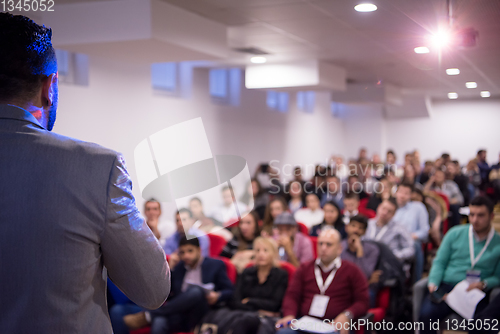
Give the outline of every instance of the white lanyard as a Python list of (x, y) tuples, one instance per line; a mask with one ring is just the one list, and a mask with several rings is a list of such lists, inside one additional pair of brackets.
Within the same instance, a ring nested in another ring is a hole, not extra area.
[(374, 241), (379, 241), (381, 238), (386, 232), (388, 228), (388, 224), (386, 224), (378, 233), (377, 235), (376, 232), (376, 224), (371, 232), (370, 239), (376, 240)]
[(493, 227), (490, 227), (490, 230), (485, 244), (483, 248), (479, 254), (474, 259), (474, 253), (473, 232), (473, 227), (474, 226), (470, 225), (469, 230), (469, 247), (471, 264), (471, 268), (474, 268), (475, 264), (479, 261), (483, 254), (486, 250), (494, 235), (495, 231)]
[(339, 268), (334, 268), (330, 273), (325, 282), (323, 282), (322, 276), (318, 265), (316, 265), (315, 268), (315, 276), (318, 287), (321, 295), (324, 295), (327, 289), (328, 289), (332, 282), (334, 278), (335, 274), (338, 269)]

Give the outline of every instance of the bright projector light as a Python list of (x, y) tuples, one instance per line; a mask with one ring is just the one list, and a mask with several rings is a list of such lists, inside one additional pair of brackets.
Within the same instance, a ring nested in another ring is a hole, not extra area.
[(492, 94), (488, 91), (481, 91), (480, 93), (481, 97), (486, 98), (490, 97), (491, 95)]
[(261, 56), (255, 56), (250, 59), (250, 60), (252, 63), (261, 64), (259, 63), (264, 63), (268, 60), (265, 57)]
[(359, 4), (354, 7), (355, 10), (359, 12), (371, 12), (377, 10), (377, 6), (373, 4), (367, 3), (362, 3), (364, 4)]
[(425, 54), (430, 52), (428, 48), (424, 46), (420, 46), (422, 47), (416, 47), (414, 48), (414, 52), (418, 54)]
[(458, 94), (455, 92), (452, 92), (448, 93), (448, 98), (451, 99), (456, 99), (458, 98)]
[(460, 70), (457, 68), (450, 68), (446, 69), (447, 76), (448, 75), (456, 75), (460, 74)]
[(473, 88), (477, 88), (477, 83), (475, 82), (466, 82), (466, 88), (473, 89)]

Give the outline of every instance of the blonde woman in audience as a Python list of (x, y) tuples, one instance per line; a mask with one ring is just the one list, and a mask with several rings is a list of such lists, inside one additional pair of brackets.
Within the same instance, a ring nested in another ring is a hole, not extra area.
[(273, 231), (274, 219), (280, 214), (288, 210), (288, 206), (284, 198), (279, 196), (271, 200), (267, 206), (264, 217), (262, 229), (262, 236), (269, 236), (273, 235)]
[(254, 313), (256, 317), (260, 316), (260, 324), (258, 332), (255, 328), (243, 328), (237, 332), (250, 334), (257, 333), (274, 333), (274, 325), (280, 315), (281, 304), (288, 284), (288, 273), (284, 270), (279, 268), (279, 261), (277, 245), (275, 241), (269, 238), (259, 237), (255, 239), (253, 246), (255, 254), (255, 265), (245, 269), (238, 279), (234, 293), (234, 297), (231, 306), (232, 309)]
[(252, 261), (254, 257), (253, 246), (254, 240), (260, 235), (260, 231), (258, 223), (258, 214), (254, 211), (252, 211), (247, 214), (244, 214), (237, 227), (233, 229), (234, 233), (233, 237), (224, 247), (220, 255), (222, 257), (230, 258), (232, 263), (236, 266), (238, 272), (240, 273), (245, 269), (246, 265)]

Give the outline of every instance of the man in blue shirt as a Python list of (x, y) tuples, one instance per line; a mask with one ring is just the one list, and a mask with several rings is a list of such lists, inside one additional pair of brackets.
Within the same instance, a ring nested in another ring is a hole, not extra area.
[(164, 247), (163, 247), (166, 255), (170, 255), (169, 259), (169, 263), (172, 268), (179, 262), (179, 258), (177, 252), (181, 238), (186, 235), (186, 229), (188, 230), (188, 234), (198, 238), (200, 244), (201, 252), (204, 257), (208, 257), (209, 255), (210, 240), (209, 239), (205, 232), (191, 227), (193, 225), (194, 221), (192, 214), (190, 210), (185, 208), (183, 208), (176, 212), (176, 221), (177, 231), (171, 236), (166, 240)]
[(398, 188), (395, 195), (398, 207), (393, 219), (398, 223), (404, 226), (411, 235), (414, 242), (415, 251), (414, 266), (414, 274), (413, 276), (414, 282), (418, 281), (422, 275), (424, 264), (424, 256), (422, 248), (422, 243), (427, 241), (429, 229), (430, 229), (428, 212), (424, 204), (416, 201), (411, 201), (411, 197), (414, 187), (411, 183), (402, 183)]

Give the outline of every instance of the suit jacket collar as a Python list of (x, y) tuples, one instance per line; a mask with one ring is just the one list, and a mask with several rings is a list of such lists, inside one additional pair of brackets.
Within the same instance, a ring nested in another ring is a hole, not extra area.
[(6, 104), (0, 104), (0, 119), (14, 119), (28, 122), (32, 123), (38, 127), (45, 130), (43, 127), (33, 115), (24, 109), (20, 107), (12, 105)]

